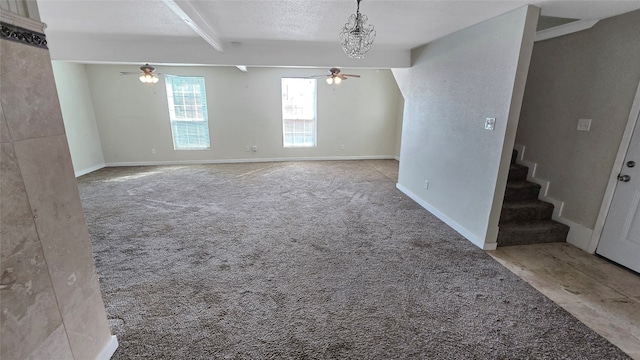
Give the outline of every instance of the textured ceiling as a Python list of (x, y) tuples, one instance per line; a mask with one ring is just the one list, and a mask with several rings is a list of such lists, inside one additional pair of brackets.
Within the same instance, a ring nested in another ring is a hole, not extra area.
[[(491, 1), (442, 1), (362, 0), (361, 11), (377, 29), (377, 36), (370, 55), (359, 63), (341, 58), (337, 37), (339, 31), (356, 7), (356, 0), (265, 0), (259, 1), (229, 0), (187, 1), (219, 38), (225, 51), (221, 54), (216, 52), (161, 0), (38, 0), (42, 21), (48, 24), (47, 33), (53, 58), (84, 62), (129, 62), (152, 61), (156, 63), (174, 63), (278, 65), (277, 53), (282, 54), (280, 65), (321, 65), (347, 61), (349, 66), (380, 67), (391, 67), (401, 58), (407, 58), (410, 49), (464, 28), (528, 4), (540, 6), (543, 15), (581, 19), (600, 19), (620, 14), (640, 8), (640, 1), (519, 1), (513, 0)], [(319, 61), (296, 59), (297, 55), (303, 55)]]

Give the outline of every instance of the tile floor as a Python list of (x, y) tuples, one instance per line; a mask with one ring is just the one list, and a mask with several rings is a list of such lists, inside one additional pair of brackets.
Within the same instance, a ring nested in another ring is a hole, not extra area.
[(488, 253), (496, 260), (581, 321), (624, 351), (634, 359), (640, 360), (640, 275), (613, 264), (595, 255), (589, 254), (567, 243), (544, 244), (502, 247)]

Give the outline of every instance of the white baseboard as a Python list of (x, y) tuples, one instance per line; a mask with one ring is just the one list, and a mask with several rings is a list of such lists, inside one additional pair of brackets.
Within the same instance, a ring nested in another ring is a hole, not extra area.
[(565, 218), (560, 217), (553, 220), (571, 227), (567, 236), (566, 242), (575, 246), (589, 253), (589, 244), (594, 231), (594, 230), (586, 227), (580, 224), (574, 222)]
[(394, 156), (394, 159), (398, 161), (400, 161), (400, 156)]
[(593, 230), (570, 220), (562, 216), (564, 206), (564, 202), (548, 196), (550, 185), (549, 181), (536, 177), (537, 163), (527, 161), (523, 159), (526, 147), (522, 145), (517, 144), (513, 147), (519, 153), (515, 163), (528, 167), (529, 171), (526, 180), (541, 185), (541, 190), (538, 198), (543, 201), (550, 203), (554, 205), (552, 219), (558, 222), (566, 225), (570, 227), (569, 233), (566, 240), (569, 243), (585, 251), (589, 252), (589, 244), (593, 234)]
[(109, 342), (107, 344), (98, 355), (97, 354), (96, 360), (107, 360), (111, 359), (111, 358), (117, 349), (119, 344), (116, 336), (112, 335)]
[(99, 164), (86, 169), (85, 169), (78, 171), (75, 172), (75, 176), (76, 178), (98, 170), (103, 168), (106, 166), (103, 162), (103, 164)]
[(372, 156), (346, 156), (324, 157), (307, 157), (285, 158), (270, 158), (230, 159), (208, 160), (187, 160), (165, 161), (153, 161), (131, 162), (107, 162), (106, 167), (131, 166), (146, 166), (169, 165), (186, 165), (209, 164), (245, 163), (266, 162), (281, 162), (304, 161), (329, 161), (352, 160), (390, 160), (395, 159), (395, 155), (376, 155)]
[(485, 241), (477, 236), (461, 225), (441, 212), (431, 205), (413, 193), (401, 184), (397, 183), (396, 187), (414, 201), (459, 233), (472, 243), (480, 248), (484, 250), (495, 250), (497, 245), (496, 243), (485, 243)]

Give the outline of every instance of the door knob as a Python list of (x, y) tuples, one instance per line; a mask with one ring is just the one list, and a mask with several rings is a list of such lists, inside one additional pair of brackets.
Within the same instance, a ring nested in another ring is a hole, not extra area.
[(626, 161), (626, 166), (630, 168), (636, 167), (634, 166), (636, 165), (635, 161), (628, 161), (627, 163)]
[(629, 182), (631, 178), (629, 175), (625, 175), (619, 174), (617, 178), (619, 181), (624, 182)]

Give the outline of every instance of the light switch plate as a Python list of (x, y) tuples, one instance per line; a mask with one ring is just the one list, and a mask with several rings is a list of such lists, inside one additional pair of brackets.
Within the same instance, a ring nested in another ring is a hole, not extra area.
[(579, 119), (577, 126), (577, 130), (580, 131), (590, 131), (590, 127), (592, 119)]
[(485, 125), (485, 129), (488, 130), (494, 130), (495, 126), (495, 123), (496, 119), (494, 118), (486, 118)]

